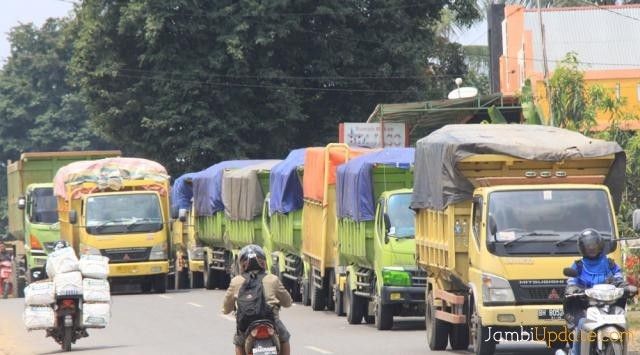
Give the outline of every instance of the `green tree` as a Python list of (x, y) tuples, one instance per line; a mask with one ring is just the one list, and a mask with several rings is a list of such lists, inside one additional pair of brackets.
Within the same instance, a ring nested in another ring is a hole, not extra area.
[(84, 1), (77, 14), (81, 30), (72, 64), (94, 122), (115, 144), (126, 145), (137, 154), (161, 161), (174, 172), (201, 168), (223, 159), (246, 157), (282, 157), (293, 147), (317, 145), (335, 141), (338, 121), (364, 121), (377, 103), (425, 99), (426, 85), (425, 66), (434, 50), (440, 46), (433, 29), (443, 8), (451, 9), (459, 22), (468, 24), (478, 15), (471, 0), (419, 2), (412, 0), (382, 0), (276, 1), (133, 0), (127, 2), (105, 1)]

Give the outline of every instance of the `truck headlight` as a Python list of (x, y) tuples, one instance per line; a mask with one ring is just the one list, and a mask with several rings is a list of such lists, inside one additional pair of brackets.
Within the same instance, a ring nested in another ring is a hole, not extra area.
[(513, 291), (508, 281), (506, 279), (490, 274), (484, 273), (482, 274), (483, 292), (483, 303), (488, 304), (506, 304), (515, 302)]
[(101, 253), (99, 249), (98, 249), (82, 243), (80, 243), (79, 246), (80, 255), (101, 255)]
[(167, 258), (167, 245), (166, 243), (162, 243), (153, 246), (150, 252), (149, 259), (150, 260), (166, 260)]
[(411, 286), (411, 276), (408, 272), (401, 268), (394, 268), (390, 267), (388, 268), (383, 268), (382, 272), (383, 280), (383, 284), (389, 286)]
[(204, 248), (199, 246), (194, 245), (190, 245), (188, 249), (188, 256), (189, 260), (203, 260), (204, 256)]

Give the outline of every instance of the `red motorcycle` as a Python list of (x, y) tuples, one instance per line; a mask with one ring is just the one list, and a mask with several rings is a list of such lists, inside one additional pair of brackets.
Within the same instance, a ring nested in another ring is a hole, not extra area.
[(3, 260), (5, 261), (0, 262), (0, 284), (2, 287), (2, 296), (6, 299), (8, 295), (12, 293), (13, 288), (12, 277), (13, 271), (12, 262), (7, 260)]

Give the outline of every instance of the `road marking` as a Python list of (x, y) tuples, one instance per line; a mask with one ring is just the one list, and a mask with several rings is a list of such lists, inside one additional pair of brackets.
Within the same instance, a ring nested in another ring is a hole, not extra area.
[(236, 320), (233, 316), (226, 314), (228, 315), (220, 315), (221, 317), (233, 322), (237, 321)]
[(327, 350), (322, 349), (314, 346), (305, 346), (305, 348), (315, 351), (322, 354), (332, 354), (332, 352)]
[(172, 299), (172, 297), (165, 295), (159, 295), (159, 297), (166, 299)]
[(191, 302), (186, 303), (195, 307), (202, 308), (203, 306), (199, 304)]

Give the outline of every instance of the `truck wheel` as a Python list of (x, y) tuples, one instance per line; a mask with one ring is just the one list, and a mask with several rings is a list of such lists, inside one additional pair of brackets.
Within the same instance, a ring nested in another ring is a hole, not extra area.
[(305, 279), (302, 281), (301, 288), (300, 286), (302, 304), (305, 306), (309, 306), (311, 305), (310, 296), (310, 288), (309, 283), (310, 283), (309, 279)]
[(346, 310), (346, 314), (347, 320), (349, 324), (360, 324), (363, 318), (365, 309), (366, 302), (363, 302), (362, 298), (354, 294), (350, 287), (350, 275), (348, 275), (346, 285), (345, 292)]
[(310, 286), (311, 302), (311, 306), (314, 311), (320, 311), (325, 309), (326, 305), (326, 293), (324, 288), (318, 288), (312, 278), (309, 282)]
[(481, 320), (474, 307), (473, 313), (470, 320), (471, 324), (471, 332), (473, 339), (473, 353), (476, 355), (490, 355), (495, 353), (496, 342), (491, 339), (487, 340), (489, 333), (488, 328), (483, 326)]
[(189, 284), (189, 283), (188, 279), (189, 275), (184, 269), (181, 271), (175, 271), (174, 275), (175, 281), (174, 279), (175, 290), (188, 288)]
[[(455, 324), (451, 325), (451, 331), (449, 336), (449, 340), (452, 350), (467, 350), (469, 346), (470, 342), (470, 338), (469, 323), (463, 324)], [(468, 298), (465, 298), (465, 303), (463, 306), (463, 313), (466, 317), (470, 317), (469, 316)]]
[(393, 308), (389, 305), (385, 305), (381, 303), (380, 297), (376, 297), (376, 304), (375, 323), (377, 330), (390, 330), (393, 326)]
[(227, 289), (229, 286), (231, 278), (231, 275), (230, 275), (223, 271), (216, 271), (215, 275), (216, 275), (215, 279), (217, 280), (214, 286), (219, 288), (220, 289)]
[(201, 272), (196, 272), (190, 271), (189, 274), (189, 286), (191, 289), (202, 288), (204, 284), (203, 281), (203, 273)]
[(331, 297), (333, 301), (334, 305), (334, 311), (337, 316), (344, 316), (344, 307), (342, 298), (343, 296), (342, 291), (340, 291), (336, 275), (334, 270), (330, 275), (330, 284), (332, 285), (331, 289)]
[(449, 324), (439, 319), (435, 318), (435, 313), (436, 309), (432, 291), (429, 291), (427, 298), (426, 313), (425, 319), (427, 331), (427, 338), (430, 349), (440, 351), (446, 349), (447, 345), (450, 326)]
[(145, 278), (141, 283), (141, 289), (143, 293), (149, 293), (151, 290), (153, 286), (153, 280), (149, 278)]
[(167, 275), (165, 274), (158, 274), (160, 275), (155, 275), (153, 281), (153, 287), (156, 292), (161, 294), (166, 293), (168, 281)]
[(334, 296), (333, 292), (335, 285), (335, 273), (333, 270), (328, 273), (323, 280), (324, 288), (323, 286), (324, 293), (326, 297), (326, 302), (325, 302), (327, 310), (331, 311), (335, 311), (335, 305), (336, 305)]

